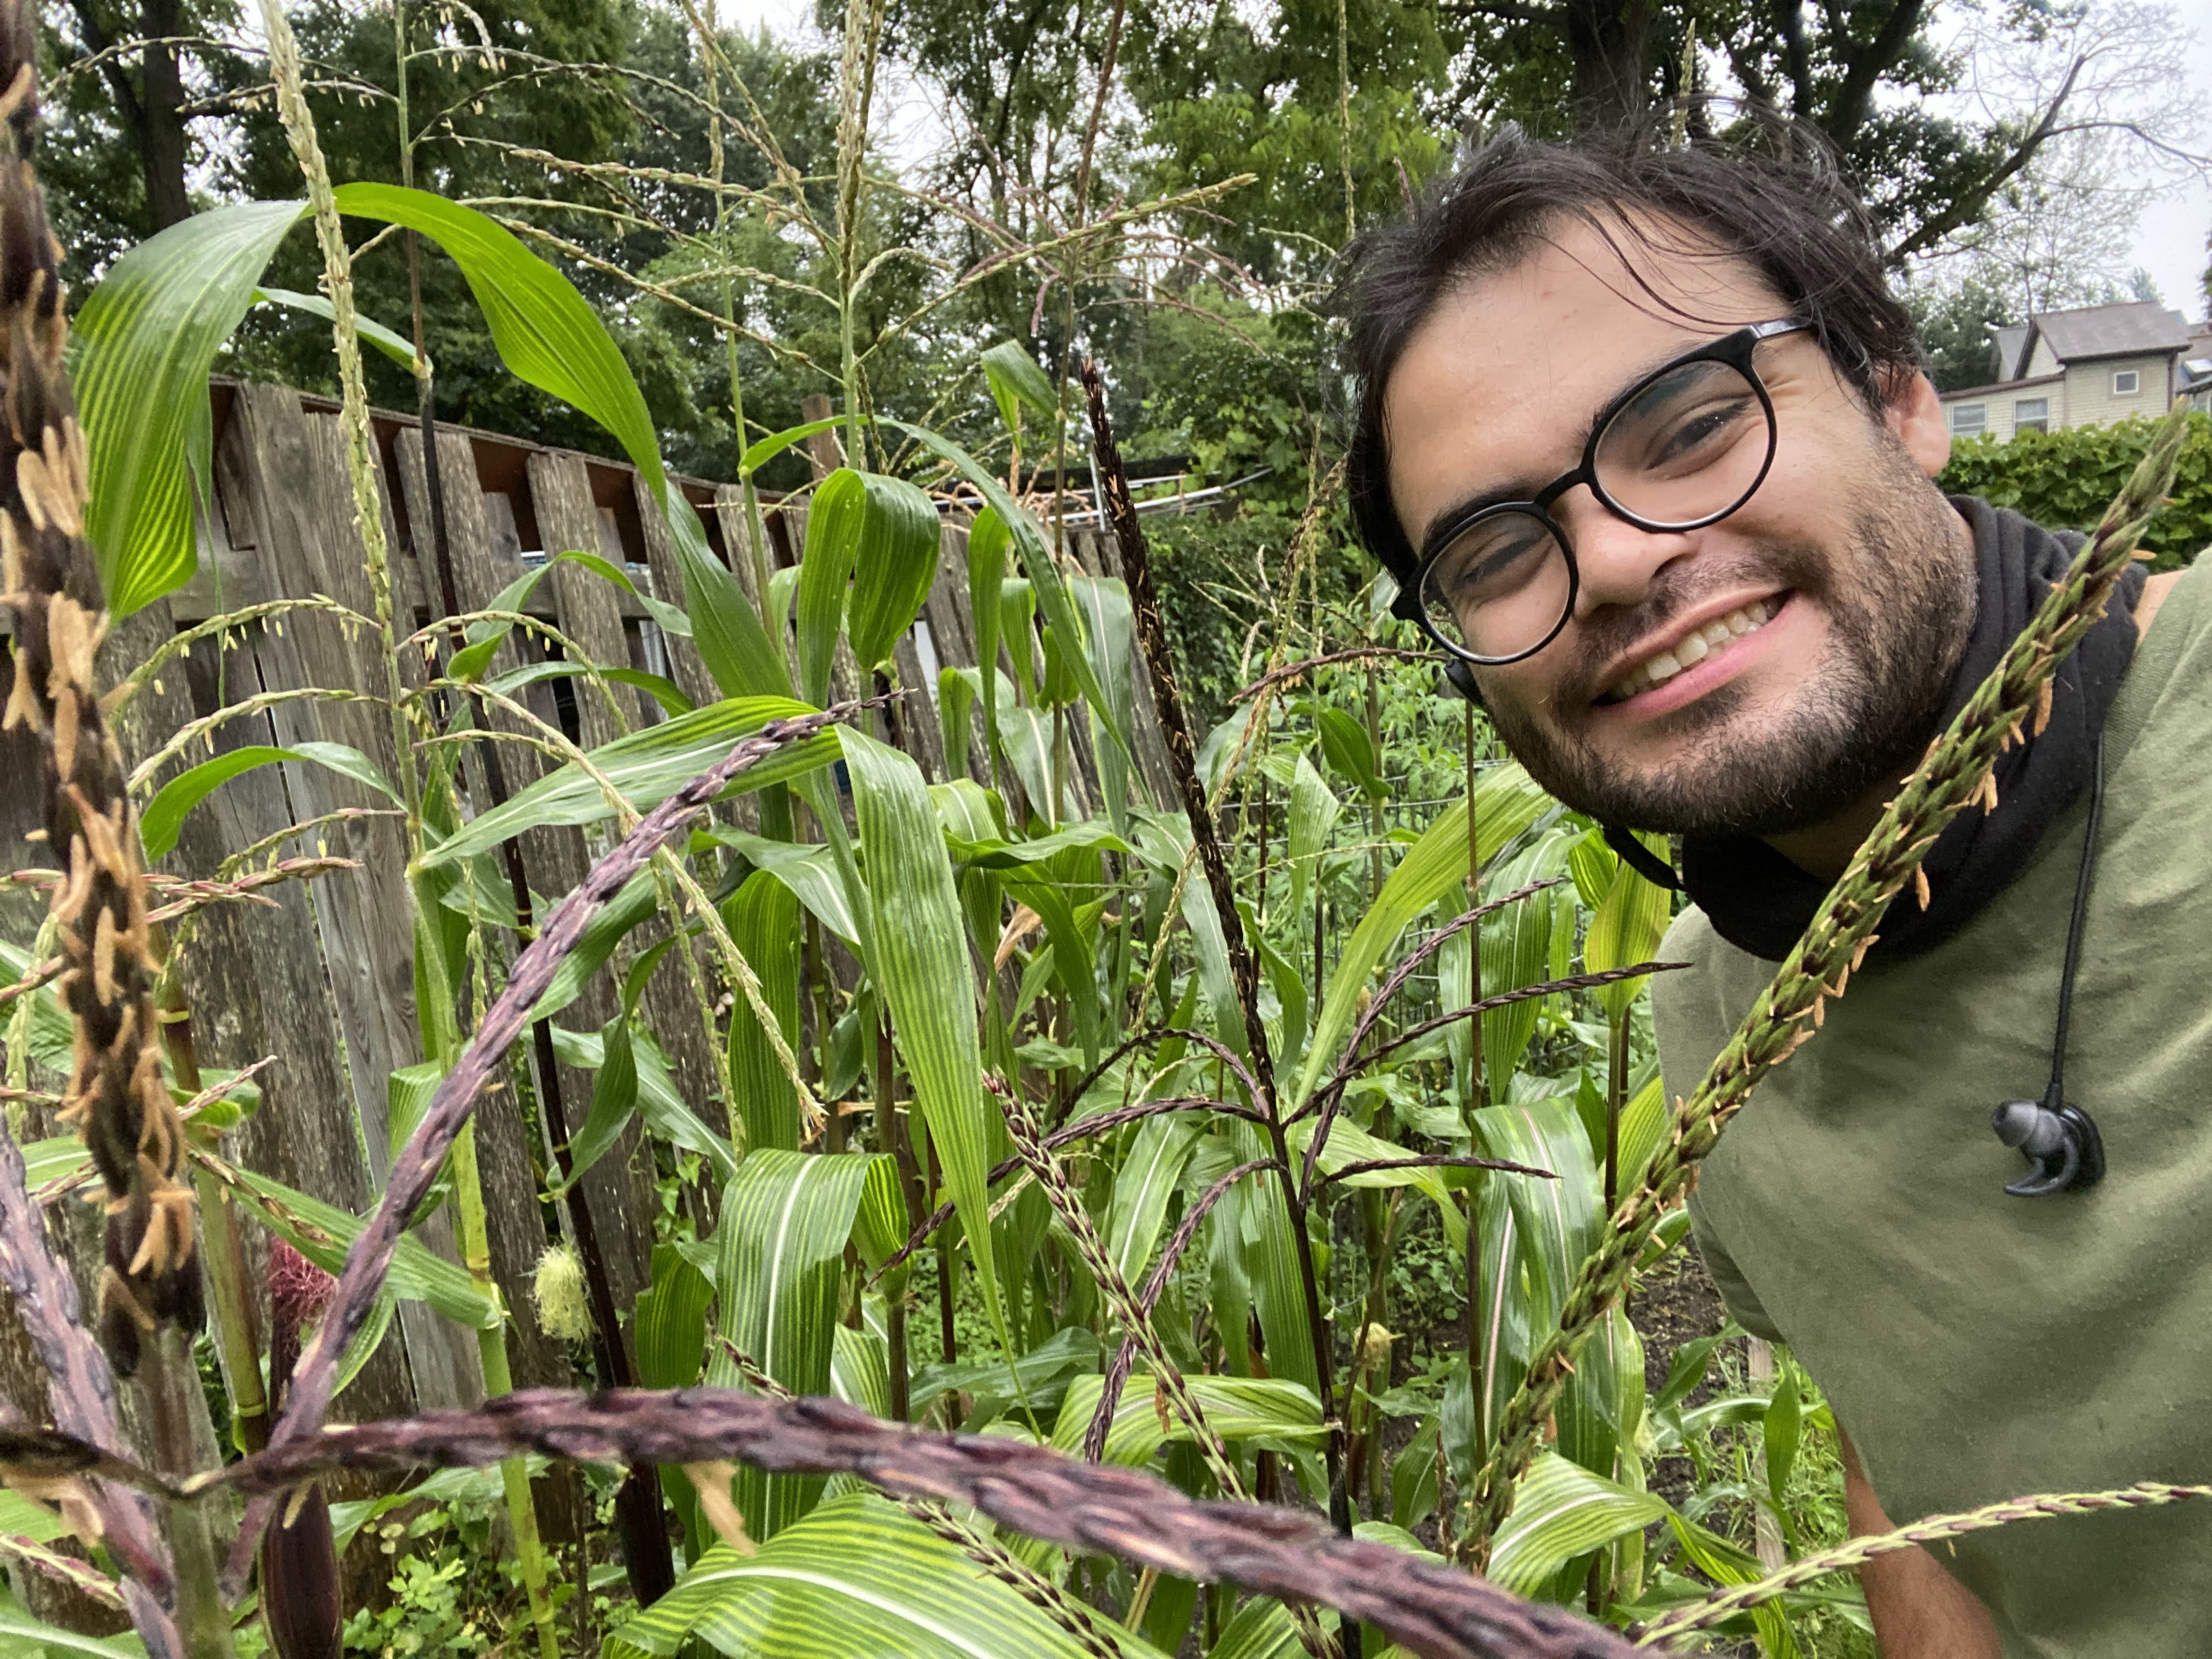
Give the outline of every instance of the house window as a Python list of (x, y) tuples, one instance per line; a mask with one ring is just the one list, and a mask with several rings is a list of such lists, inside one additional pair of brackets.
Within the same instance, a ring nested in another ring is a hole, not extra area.
[(1955, 435), (1979, 435), (1985, 430), (1986, 406), (1981, 404), (1954, 405), (1952, 410), (1952, 428)]
[(2015, 399), (2014, 412), (2014, 425), (2015, 433), (2025, 430), (2048, 431), (2049, 428), (2048, 397)]
[(2138, 395), (2140, 389), (2140, 371), (2136, 369), (2114, 371), (2112, 379), (2112, 392), (2115, 397)]

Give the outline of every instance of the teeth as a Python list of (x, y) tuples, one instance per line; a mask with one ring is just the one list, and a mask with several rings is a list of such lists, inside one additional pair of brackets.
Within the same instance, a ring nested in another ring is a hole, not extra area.
[(1766, 623), (1774, 610), (1766, 601), (1754, 601), (1706, 624), (1686, 636), (1669, 649), (1660, 652), (1630, 670), (1608, 692), (1605, 701), (1620, 702), (1663, 683), (1700, 661), (1718, 648)]

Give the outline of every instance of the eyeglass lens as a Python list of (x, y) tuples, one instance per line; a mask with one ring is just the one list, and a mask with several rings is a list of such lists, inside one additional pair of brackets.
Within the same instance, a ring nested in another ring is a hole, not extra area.
[[(1757, 486), (1771, 453), (1774, 426), (1758, 390), (1741, 371), (1722, 362), (1701, 361), (1671, 368), (1638, 388), (1606, 422), (1593, 451), (1596, 490), (1615, 512), (1648, 529), (1687, 527), (1711, 521), (1739, 507)], [(1538, 648), (1557, 631), (1573, 600), (1570, 560), (1547, 520), (1532, 509), (1510, 506), (1476, 520), (1430, 562), (1421, 597), (1427, 616), (1441, 638), (1479, 659), (1508, 659)]]

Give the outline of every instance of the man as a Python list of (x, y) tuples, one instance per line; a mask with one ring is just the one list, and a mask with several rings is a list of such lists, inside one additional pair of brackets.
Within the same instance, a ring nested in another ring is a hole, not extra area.
[[(1655, 1018), (1668, 1095), (1690, 1093), (1926, 745), (1997, 660), (2080, 542), (1936, 489), (1949, 439), (1907, 317), (1889, 292), (1863, 214), (1830, 169), (1690, 148), (1547, 146), (1510, 137), (1475, 154), (1410, 222), (1369, 238), (1352, 288), (1358, 419), (1349, 477), (1363, 534), (1401, 584), (1401, 611), (1452, 653), (1452, 674), (1543, 786), (1607, 825), (1675, 836), (1690, 898), (1661, 955), (1692, 966), (1655, 981)], [(1965, 816), (1929, 854), (1925, 904), (1908, 891), (1811, 1043), (1770, 1077), (1705, 1164), (1692, 1206), (1698, 1242), (1733, 1314), (1747, 1329), (1792, 1345), (1843, 1425), (1850, 1521), (1859, 1533), (2031, 1492), (2212, 1480), (2212, 951), (2201, 890), (2212, 847), (2212, 575), (2136, 571), (2057, 678), (2047, 725), (1999, 765), (1997, 810)], [(2178, 1656), (2212, 1650), (2212, 1503), (2023, 1522), (1876, 1559), (1863, 1576), (1888, 1659)], [(2047, 1099), (2075, 888), (2087, 880), (2063, 1095), (2088, 1115), (2039, 1164), (1991, 1133), (1992, 1108)], [(2092, 804), (2102, 807), (2092, 860), (2083, 860)]]

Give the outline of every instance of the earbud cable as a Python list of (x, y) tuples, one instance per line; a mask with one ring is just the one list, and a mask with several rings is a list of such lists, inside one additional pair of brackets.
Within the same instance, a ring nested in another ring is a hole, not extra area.
[(2093, 877), (2105, 790), (2104, 739), (2100, 730), (2094, 746), (2090, 800), (2059, 991), (2050, 1081), (2044, 1103), (2054, 1109), (2063, 1103), (2063, 1073), (2070, 1018), (2070, 1008)]

